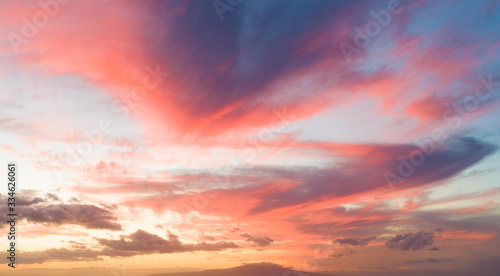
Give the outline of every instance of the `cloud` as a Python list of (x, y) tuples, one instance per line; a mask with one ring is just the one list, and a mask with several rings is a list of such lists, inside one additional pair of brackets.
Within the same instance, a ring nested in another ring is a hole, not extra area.
[(328, 256), (335, 258), (346, 257), (352, 255), (356, 253), (356, 251), (351, 249), (347, 249), (342, 252), (344, 253), (331, 254)]
[[(127, 87), (142, 86), (141, 79), (145, 67), (155, 68), (157, 64), (162, 66), (162, 70), (169, 73), (154, 90), (146, 92), (147, 96), (141, 105), (156, 112), (155, 117), (157, 121), (170, 116), (169, 125), (185, 130), (210, 134), (217, 134), (231, 129), (268, 124), (274, 113), (274, 108), (288, 106), (303, 117), (316, 112), (327, 104), (318, 99), (312, 99), (312, 94), (321, 94), (325, 85), (321, 83), (309, 88), (310, 93), (305, 94), (297, 89), (286, 96), (286, 102), (268, 100), (270, 92), (277, 91), (270, 86), (289, 78), (294, 71), (306, 70), (328, 58), (343, 60), (342, 53), (322, 46), (319, 53), (311, 53), (304, 49), (310, 46), (307, 37), (344, 27), (331, 16), (348, 7), (348, 1), (328, 4), (297, 2), (296, 16), (291, 17), (280, 12), (284, 3), (271, 3), (264, 1), (241, 5), (238, 10), (245, 11), (252, 20), (248, 21), (242, 15), (229, 18), (222, 26), (210, 3), (200, 2), (185, 3), (152, 1), (145, 5), (123, 3), (114, 7), (95, 9), (95, 1), (82, 3), (67, 3), (64, 7), (69, 13), (60, 13), (32, 39), (18, 47), (23, 61), (29, 66), (44, 64), (51, 73), (70, 73), (83, 75), (102, 87), (109, 93), (118, 98), (117, 86)], [(7, 22), (27, 15), (37, 6), (28, 4), (20, 6), (8, 5), (13, 11)], [(205, 51), (198, 51), (198, 43), (205, 43)], [(88, 36), (73, 35), (75, 31), (92, 34)], [(29, 52), (30, 47), (38, 47), (37, 53)], [(340, 37), (328, 44), (337, 46)], [(68, 54), (63, 57), (54, 54), (61, 51)], [(133, 50), (138, 48), (146, 49), (141, 54)], [(313, 17), (316, 19), (303, 21), (301, 17)], [(277, 27), (273, 30), (266, 28), (270, 23)], [(355, 16), (365, 15), (359, 10)], [(257, 108), (260, 112), (247, 112)], [(323, 42), (330, 41), (323, 36)], [(243, 52), (240, 45), (246, 45)], [(105, 80), (102, 75), (108, 76)]]
[[(389, 184), (388, 180), (382, 172), (395, 172), (399, 174), (399, 170), (406, 164), (410, 164), (409, 156), (414, 152), (421, 152), (424, 158), (422, 163), (409, 169), (407, 175), (404, 168), (400, 170), (404, 173), (404, 182), (397, 184), (397, 188), (402, 189), (426, 185), (452, 177), (480, 161), (487, 156), (496, 151), (496, 147), (489, 143), (483, 142), (471, 137), (450, 137), (439, 148), (435, 148), (432, 154), (424, 155), (424, 149), (412, 144), (390, 144), (372, 145), (368, 150), (364, 149), (366, 155), (352, 157), (350, 161), (340, 167), (321, 168), (305, 167), (282, 169), (274, 169), (276, 177), (299, 183), (290, 189), (282, 189), (278, 192), (273, 192), (264, 197), (259, 205), (250, 210), (248, 214), (255, 214), (289, 206), (306, 203), (315, 200), (336, 198), (353, 194), (371, 191)], [(274, 171), (270, 168), (269, 173)]]
[(110, 210), (98, 206), (87, 204), (54, 204), (52, 205), (48, 205), (30, 206), (19, 208), (19, 215), (27, 219), (28, 222), (35, 223), (43, 223), (60, 225), (61, 224), (73, 224), (82, 226), (86, 228), (93, 229), (123, 230), (120, 224), (116, 222), (117, 218)]
[(414, 251), (422, 249), (433, 244), (435, 240), (435, 233), (432, 231), (427, 232), (425, 231), (419, 231), (421, 232), (414, 233), (398, 234), (393, 238), (386, 242), (386, 247), (393, 249), (402, 250), (404, 251), (412, 249)]
[(433, 258), (429, 258), (424, 261), (434, 263), (441, 262), (448, 262), (452, 260), (448, 259), (439, 259)]
[[(310, 206), (326, 201), (331, 201), (348, 196), (355, 198), (369, 192), (380, 192), (390, 188), (383, 172), (392, 171), (397, 172), (402, 160), (414, 151), (424, 150), (413, 144), (353, 144), (349, 145), (323, 142), (303, 144), (298, 142), (289, 146), (290, 150), (318, 148), (332, 157), (345, 157), (347, 161), (334, 165), (321, 167), (309, 166), (258, 166), (236, 167), (227, 174), (233, 175), (222, 187), (216, 179), (212, 179), (203, 172), (201, 179), (214, 183), (208, 191), (184, 193), (180, 190), (174, 195), (152, 195), (131, 199), (123, 204), (132, 207), (150, 208), (159, 214), (169, 209), (185, 215), (194, 210), (203, 214), (211, 214), (235, 217), (251, 217), (289, 207)], [(411, 188), (428, 188), (442, 180), (457, 176), (464, 171), (493, 153), (497, 149), (494, 145), (469, 137), (452, 136), (435, 147), (434, 152), (426, 156), (424, 162), (419, 166), (415, 166), (413, 174), (406, 177), (406, 181), (394, 185), (397, 191), (403, 192)], [(386, 207), (373, 213), (379, 219), (372, 219), (366, 214), (372, 210), (364, 209), (349, 221), (349, 214), (330, 211), (332, 215), (346, 217), (345, 225), (340, 222), (331, 222), (332, 225), (359, 227), (377, 226), (384, 227), (395, 213)], [(372, 236), (380, 233), (336, 233), (342, 236)], [(311, 225), (311, 228), (329, 227), (329, 222), (322, 225)], [(236, 187), (226, 183), (239, 183)], [(202, 208), (197, 208), (200, 202), (204, 204)], [(387, 196), (381, 193), (381, 197)]]
[[(121, 225), (117, 222), (119, 220), (112, 211), (113, 206), (85, 204), (78, 200), (68, 203), (59, 203), (60, 199), (56, 195), (49, 193), (44, 196), (34, 190), (30, 190), (16, 195), (17, 212), (19, 216), (27, 220), (28, 223), (38, 223), (52, 225), (72, 224), (81, 226), (90, 229), (104, 229), (116, 231), (122, 229)], [(0, 201), (7, 201), (6, 196), (0, 194)], [(0, 209), (6, 211), (6, 207), (2, 206)], [(41, 196), (35, 196), (36, 193)]]
[(404, 262), (410, 264), (425, 263), (434, 263), (449, 262), (452, 260), (450, 259), (440, 259), (432, 258), (428, 258), (424, 260), (412, 260), (406, 261)]
[(167, 240), (161, 237), (147, 232), (140, 229), (135, 232), (127, 236), (123, 236), (118, 240), (112, 240), (97, 238), (98, 242), (105, 247), (108, 254), (117, 256), (124, 255), (131, 255), (157, 253), (173, 253), (180, 252), (203, 251), (218, 251), (233, 248), (239, 248), (234, 242), (223, 242), (209, 243), (203, 242), (195, 244), (185, 244), (181, 243), (177, 236), (170, 232), (167, 232)]
[[(464, 212), (459, 216), (453, 216), (453, 212), (441, 210), (425, 211), (418, 210), (411, 212), (409, 218), (415, 221), (419, 221), (422, 224), (430, 226), (435, 225), (440, 225), (447, 229), (447, 231), (456, 231), (459, 233), (470, 235), (470, 238), (480, 239), (483, 235), (483, 239), (489, 236), (494, 236), (498, 235), (498, 225), (495, 219), (497, 215), (493, 212), (488, 212), (481, 214)], [(433, 231), (437, 233), (442, 233), (442, 228), (438, 228)]]
[(245, 234), (241, 234), (241, 237), (247, 238), (247, 241), (255, 243), (258, 246), (267, 246), (273, 243), (274, 241), (274, 240), (268, 237), (261, 237), (253, 236), (247, 233), (243, 233)]
[[(145, 68), (155, 68), (160, 65), (166, 73), (158, 87), (146, 93), (146, 98), (134, 112), (150, 110), (152, 114), (142, 122), (147, 128), (166, 118), (168, 126), (174, 126), (181, 133), (216, 135), (230, 130), (265, 126), (276, 117), (275, 110), (286, 108), (295, 115), (291, 121), (303, 119), (332, 106), (332, 98), (343, 96), (343, 91), (352, 91), (361, 95), (374, 94), (388, 106), (406, 103), (404, 96), (422, 94), (422, 99), (410, 104), (408, 114), (424, 117), (440, 117), (447, 102), (434, 100), (427, 97), (441, 85), (428, 81), (429, 74), (443, 80), (445, 88), (453, 88), (449, 75), (469, 74), (476, 57), (463, 58), (447, 54), (450, 49), (418, 42), (418, 36), (401, 36), (393, 30), (405, 30), (409, 15), (392, 16), (391, 27), (382, 32), (390, 46), (382, 56), (398, 59), (399, 68), (395, 69), (390, 66), (375, 66), (368, 70), (360, 63), (348, 63), (339, 46), (341, 42), (352, 44), (353, 28), (373, 20), (370, 9), (379, 10), (383, 6), (377, 1), (346, 1), (324, 2), (297, 1), (293, 3), (258, 1), (241, 4), (235, 12), (238, 16), (228, 16), (221, 25), (210, 3), (200, 2), (185, 3), (152, 1), (147, 4), (123, 3), (112, 8), (104, 7), (96, 10), (94, 0), (80, 3), (69, 3), (64, 6), (68, 13), (61, 13), (51, 19), (51, 23), (40, 30), (38, 35), (19, 48), (23, 63), (30, 66), (43, 64), (47, 71), (60, 74), (71, 73), (85, 76), (116, 98), (120, 96), (117, 87), (140, 87)], [(8, 10), (14, 10), (8, 22), (29, 14), (35, 5), (13, 6)], [(353, 59), (361, 59), (369, 55), (369, 51), (360, 51)], [(464, 51), (471, 45), (456, 45), (456, 52)], [(402, 3), (405, 9), (418, 8), (418, 4)], [(93, 35), (87, 36), (74, 35), (75, 30)], [(412, 51), (426, 54), (415, 58)], [(202, 52), (197, 45), (205, 44)], [(72, 16), (76, 13), (90, 16)], [(139, 53), (133, 49), (146, 49)], [(426, 103), (434, 103), (431, 109)], [(284, 7), (290, 11), (283, 13)], [(67, 53), (62, 57), (59, 52)]]
[(99, 255), (99, 251), (92, 250), (87, 248), (79, 249), (57, 248), (53, 248), (43, 251), (29, 251), (23, 252), (23, 263), (28, 264), (45, 263), (43, 262), (58, 261), (70, 262), (77, 261), (97, 261), (103, 259)]
[[(21, 193), (16, 194), (16, 205), (19, 206), (28, 206), (35, 205), (52, 200), (53, 195), (49, 193), (44, 196), (40, 193), (38, 191), (32, 190), (25, 190)], [(0, 200), (3, 201), (7, 201), (7, 195), (4, 195), (0, 194)]]
[(52, 201), (60, 201), (60, 199), (57, 195), (50, 193), (48, 193), (47, 196), (48, 199)]
[(211, 236), (204, 234), (206, 233), (201, 233), (200, 236), (203, 240), (214, 241), (215, 241), (215, 238)]
[(129, 235), (122, 236), (117, 240), (97, 238), (99, 245), (92, 248), (85, 244), (74, 242), (70, 242), (69, 248), (54, 248), (43, 251), (29, 251), (23, 252), (23, 263), (28, 264), (49, 262), (56, 261), (85, 261), (102, 260), (102, 257), (126, 257), (139, 255), (156, 254), (165, 254), (185, 252), (206, 251), (218, 251), (237, 248), (239, 247), (233, 242), (222, 242), (208, 243), (204, 242), (192, 244), (184, 244), (180, 242), (177, 236), (170, 232), (167, 232), (167, 238), (165, 239), (157, 235), (149, 233), (140, 229)]
[(338, 243), (342, 245), (360, 246), (364, 246), (368, 244), (371, 240), (375, 239), (377, 237), (371, 237), (367, 238), (363, 238), (365, 239), (357, 238), (351, 238), (337, 239), (333, 242), (335, 243)]
[(19, 195), (16, 199), (16, 204), (20, 206), (27, 206), (37, 204), (45, 201), (44, 199), (37, 197), (30, 199), (26, 199), (26, 198), (21, 196), (20, 198)]

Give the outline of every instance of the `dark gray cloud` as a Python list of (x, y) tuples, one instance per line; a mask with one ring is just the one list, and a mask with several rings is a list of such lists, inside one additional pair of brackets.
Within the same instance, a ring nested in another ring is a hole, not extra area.
[[(46, 194), (44, 198), (43, 193), (37, 193), (37, 191), (33, 190), (26, 190), (21, 193), (17, 193), (16, 196), (16, 206), (26, 206), (35, 205), (41, 203), (46, 202), (51, 198), (50, 194)], [(7, 201), (7, 195), (0, 194), (0, 199), (2, 202)], [(6, 208), (3, 205), (2, 208)]]
[(55, 204), (51, 205), (26, 206), (19, 208), (19, 216), (32, 223), (43, 223), (60, 225), (61, 224), (73, 224), (82, 226), (86, 228), (93, 229), (121, 230), (122, 228), (120, 224), (116, 222), (117, 219), (111, 210), (97, 206), (88, 204)]
[(134, 255), (142, 254), (163, 253), (187, 252), (194, 251), (218, 251), (231, 248), (239, 248), (234, 242), (223, 242), (209, 243), (203, 242), (195, 244), (182, 244), (176, 235), (170, 232), (167, 232), (167, 240), (157, 235), (149, 233), (140, 229), (135, 232), (127, 236), (123, 236), (118, 240), (112, 240), (97, 238), (98, 242), (106, 248), (110, 255), (118, 256), (123, 255), (127, 256), (131, 254)]
[(16, 201), (16, 205), (21, 206), (27, 206), (34, 205), (40, 203), (45, 202), (45, 200), (39, 197), (31, 198), (29, 199), (23, 196), (17, 196)]
[(426, 258), (428, 259), (420, 260), (411, 260), (404, 262), (409, 264), (424, 263), (434, 263), (449, 262), (452, 260), (450, 259), (444, 259), (430, 258)]
[(52, 201), (60, 201), (60, 198), (56, 195), (51, 193), (47, 193), (47, 198)]
[(242, 237), (246, 238), (246, 241), (251, 242), (257, 245), (258, 246), (267, 246), (273, 243), (274, 241), (274, 240), (268, 237), (260, 237), (251, 235), (247, 233), (243, 233), (245, 234), (241, 234), (241, 238)]
[(414, 251), (422, 249), (433, 244), (435, 240), (435, 235), (434, 231), (419, 231), (421, 232), (414, 233), (398, 234), (393, 238), (386, 242), (386, 247), (393, 249), (402, 250), (404, 251), (412, 249)]
[(377, 237), (371, 237), (367, 238), (363, 238), (365, 239), (357, 238), (351, 238), (337, 239), (333, 242), (335, 243), (338, 243), (342, 245), (360, 246), (364, 246), (368, 244), (371, 240), (375, 239)]
[(343, 250), (343, 252), (338, 252), (337, 250), (335, 251), (339, 253), (334, 254), (330, 254), (329, 256), (335, 258), (346, 257), (352, 255), (356, 253), (356, 251), (351, 249), (345, 249), (347, 250)]
[(97, 238), (99, 246), (92, 248), (85, 244), (74, 242), (70, 242), (69, 248), (53, 248), (43, 251), (23, 252), (23, 264), (41, 263), (55, 261), (89, 261), (102, 260), (102, 257), (126, 257), (139, 255), (156, 254), (165, 254), (185, 252), (206, 251), (219, 251), (227, 249), (238, 248), (236, 244), (232, 242), (222, 242), (208, 243), (204, 242), (192, 244), (184, 244), (179, 240), (177, 236), (168, 231), (166, 239), (154, 234), (149, 233), (140, 229), (129, 235), (122, 236), (117, 240)]
[(200, 236), (202, 239), (210, 241), (214, 241), (215, 239), (214, 237), (207, 235), (203, 233), (201, 233)]
[[(69, 224), (79, 225), (86, 228), (91, 229), (121, 230), (122, 228), (112, 210), (115, 206), (108, 206), (104, 205), (100, 206), (89, 204), (85, 204), (77, 200), (67, 204), (59, 202), (59, 198), (52, 194), (37, 193), (36, 191), (30, 190), (29, 191), (17, 194), (16, 197), (17, 212), (19, 217), (25, 219), (30, 223), (35, 223), (56, 225)], [(5, 194), (0, 196), (0, 201), (7, 201)], [(6, 212), (6, 206), (1, 206), (0, 211)]]

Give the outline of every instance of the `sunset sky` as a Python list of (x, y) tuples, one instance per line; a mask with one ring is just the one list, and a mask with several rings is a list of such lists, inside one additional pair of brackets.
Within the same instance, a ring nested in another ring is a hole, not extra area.
[(111, 1), (42, 0), (38, 1), (3, 1), (0, 5), (0, 153), (1, 165), (0, 212), (7, 219), (7, 163), (14, 160), (18, 165), (16, 269), (7, 266), (7, 223), (0, 230), (0, 275), (116, 275), (143, 276), (152, 273), (228, 268), (248, 263), (270, 262), (299, 270), (344, 275), (468, 275), (489, 275), (500, 262), (500, 119), (500, 1), (406, 1), (402, 0), (358, 1), (283, 0)]

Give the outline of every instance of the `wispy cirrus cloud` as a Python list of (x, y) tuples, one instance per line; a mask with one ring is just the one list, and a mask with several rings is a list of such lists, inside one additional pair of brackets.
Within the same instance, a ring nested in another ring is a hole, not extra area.
[[(469, 77), (476, 72), (471, 69), (482, 62), (476, 55), (487, 51), (479, 46), (484, 39), (492, 39), (467, 32), (472, 42), (457, 44), (454, 50), (462, 55), (453, 54), (443, 45), (428, 45), (421, 35), (412, 31), (409, 37), (400, 34), (411, 27), (410, 21), (419, 19), (406, 11), (424, 7), (423, 1), (401, 1), (402, 13), (392, 19), (382, 38), (397, 48), (391, 52), (391, 47), (383, 48), (386, 54), (394, 58), (403, 69), (377, 66), (368, 71), (361, 63), (347, 63), (338, 44), (350, 40), (355, 26), (373, 19), (369, 11), (385, 8), (379, 1), (343, 1), (332, 3), (312, 3), (299, 1), (294, 4), (293, 17), (280, 12), (284, 3), (259, 1), (237, 7), (252, 21), (236, 16), (229, 18), (221, 25), (209, 3), (166, 3), (152, 2), (140, 7), (132, 3), (123, 3), (113, 9), (113, 16), (109, 16), (109, 8), (91, 9), (92, 3), (68, 3), (63, 9), (70, 11), (78, 10), (82, 15), (92, 10), (93, 17), (80, 16), (69, 22), (68, 13), (61, 12), (21, 49), (20, 55), (27, 66), (42, 64), (53, 73), (74, 73), (88, 77), (116, 97), (120, 97), (116, 87), (122, 86), (133, 87), (141, 83), (141, 68), (156, 68), (157, 63), (166, 67), (157, 72), (164, 79), (158, 89), (148, 91), (146, 98), (134, 112), (144, 113), (146, 107), (156, 112), (142, 123), (146, 125), (169, 118), (168, 123), (181, 131), (217, 135), (233, 129), (265, 126), (274, 115), (274, 110), (286, 107), (297, 116), (294, 120), (305, 118), (332, 106), (331, 99), (341, 95), (341, 90), (350, 90), (362, 95), (370, 94), (381, 98), (385, 106), (391, 108), (398, 104), (403, 104), (408, 115), (427, 120), (436, 120), (442, 117), (451, 95), (457, 75)], [(75, 31), (89, 32), (115, 46), (112, 50), (101, 43), (93, 43), (83, 36), (74, 35)], [(311, 78), (318, 80), (304, 92), (300, 84)], [(404, 104), (409, 95), (421, 92), (422, 99)], [(447, 96), (437, 98), (430, 92), (437, 88)], [(69, 53), (63, 57), (54, 55), (53, 48)], [(443, 41), (457, 39), (452, 35), (435, 37)], [(358, 59), (367, 58), (371, 54), (365, 51)], [(276, 28), (271, 30), (262, 27), (272, 23)], [(31, 12), (27, 4), (20, 14)], [(57, 39), (57, 34), (66, 34), (65, 40)], [(202, 52), (193, 45), (205, 45)], [(419, 56), (413, 55), (415, 51), (426, 53)], [(146, 50), (141, 52), (133, 51), (134, 47)], [(469, 54), (472, 47), (476, 51), (474, 56)], [(297, 19), (314, 17), (314, 21)], [(448, 30), (454, 27), (446, 25), (442, 28)], [(28, 51), (36, 45), (37, 51)], [(281, 49), (272, 52), (266, 49)], [(101, 74), (109, 75), (105, 80)], [(433, 77), (439, 75), (440, 82)], [(274, 98), (285, 98), (281, 102)], [(142, 20), (146, 14), (149, 20)], [(114, 58), (101, 59), (105, 56)]]

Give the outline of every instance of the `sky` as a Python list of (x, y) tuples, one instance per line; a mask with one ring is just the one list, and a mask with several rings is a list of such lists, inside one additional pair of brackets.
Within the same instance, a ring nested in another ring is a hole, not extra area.
[(0, 191), (1, 213), (7, 219), (8, 208), (7, 163), (17, 162), (16, 213), (16, 268), (8, 267), (9, 223), (1, 224), (1, 275), (134, 275), (230, 268), (244, 264), (269, 262), (302, 271), (354, 275), (493, 275), (500, 262), (500, 180), (498, 143), (500, 131), (500, 1), (412, 1), (226, 0), (204, 1), (92, 1), (42, 0), (38, 1), (3, 1), (0, 5), (0, 151), (3, 183)]

